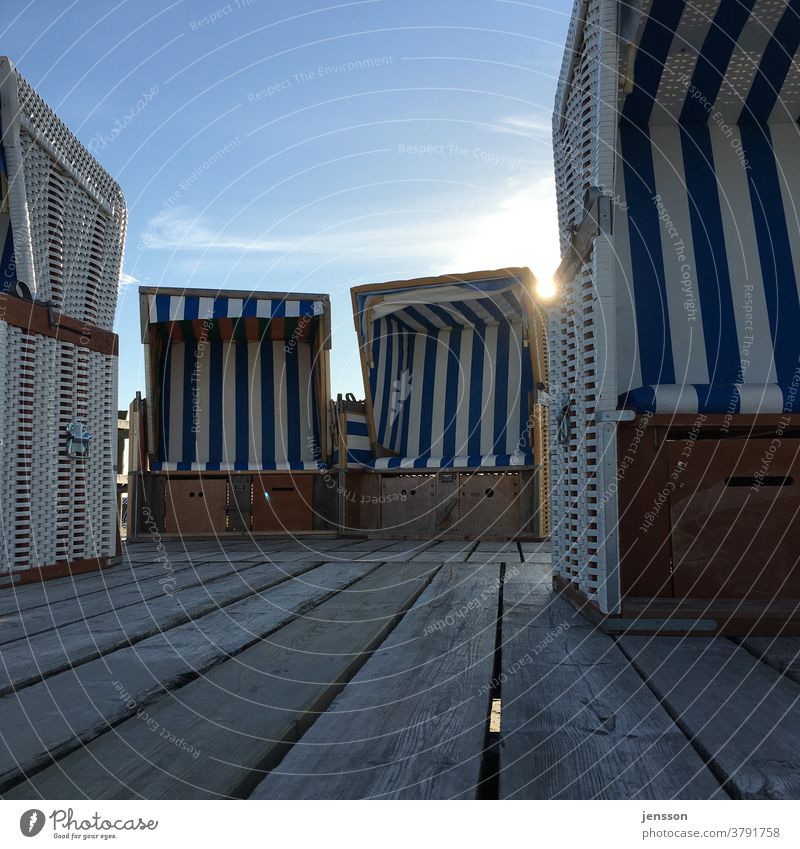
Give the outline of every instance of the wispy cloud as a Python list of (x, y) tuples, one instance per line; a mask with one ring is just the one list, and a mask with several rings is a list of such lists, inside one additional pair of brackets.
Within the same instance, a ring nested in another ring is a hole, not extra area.
[(291, 249), (293, 245), (292, 240), (264, 239), (256, 236), (250, 237), (231, 233), (227, 227), (215, 229), (205, 218), (196, 215), (187, 207), (175, 207), (161, 212), (151, 220), (142, 238), (142, 246), (146, 249), (159, 249), (175, 251), (221, 251), (281, 253)]
[(509, 133), (539, 139), (546, 139), (549, 143), (552, 133), (552, 126), (550, 114), (543, 112), (532, 112), (527, 114), (519, 114), (506, 116), (492, 129), (496, 132)]
[(547, 172), (540, 175), (529, 174), (506, 179), (499, 194), (485, 195), (468, 204), (460, 204), (458, 213), (448, 209), (388, 209), (341, 221), (323, 229), (274, 236), (236, 230), (229, 222), (219, 228), (210, 220), (193, 214), (187, 207), (168, 210), (152, 219), (143, 238), (144, 249), (175, 251), (196, 261), (196, 272), (202, 274), (203, 256), (210, 263), (214, 255), (237, 254), (237, 261), (242, 262), (249, 255), (272, 255), (276, 261), (284, 257), (296, 260), (309, 255), (315, 265), (346, 256), (368, 260), (412, 260), (422, 273), (439, 273), (528, 264), (539, 275), (551, 274), (559, 260), (553, 177)]
[(120, 285), (122, 286), (137, 285), (143, 283), (140, 279), (131, 274), (126, 272), (123, 270), (120, 276)]

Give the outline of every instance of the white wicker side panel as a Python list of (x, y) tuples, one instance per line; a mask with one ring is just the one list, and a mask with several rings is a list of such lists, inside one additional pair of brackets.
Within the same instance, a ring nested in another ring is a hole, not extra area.
[(37, 298), (50, 301), (64, 313), (87, 323), (110, 329), (113, 325), (120, 265), (120, 228), (78, 184), (74, 179), (64, 172), (50, 155), (25, 132), (20, 132), (20, 140), (25, 162), (25, 181), (37, 285)]
[(13, 504), (13, 472), (12, 465), (15, 456), (12, 451), (10, 426), (16, 401), (14, 394), (15, 381), (8, 368), (8, 350), (12, 342), (11, 328), (4, 321), (0, 320), (0, 391), (3, 401), (0, 405), (0, 574), (9, 571), (11, 560), (11, 529), (14, 515)]
[[(616, 533), (615, 523), (608, 524), (608, 504), (616, 513), (616, 496), (607, 489), (609, 449), (615, 440), (596, 421), (597, 410), (616, 407), (613, 349), (613, 269), (610, 262), (611, 246), (606, 236), (600, 236), (588, 261), (572, 279), (563, 285), (559, 304), (552, 310), (549, 323), (550, 345), (550, 390), (553, 401), (550, 409), (554, 563), (557, 574), (574, 585), (605, 612), (614, 612), (617, 593), (609, 593), (607, 556), (616, 545), (607, 546), (607, 537)], [(591, 187), (612, 188), (616, 113), (616, 3), (611, 0), (592, 0), (587, 4), (576, 3), (576, 12), (585, 11), (585, 24), (573, 18), (565, 66), (554, 122), (556, 173), (562, 252), (566, 251), (572, 230), (583, 220), (585, 192)], [(558, 418), (568, 404), (569, 432), (558, 439)]]
[(89, 409), (88, 426), (94, 437), (87, 465), (87, 475), (90, 482), (88, 505), (88, 516), (90, 533), (87, 533), (85, 557), (89, 558), (114, 555), (116, 547), (116, 472), (118, 431), (117, 424), (117, 359), (92, 351), (89, 355), (92, 403)]
[(57, 459), (63, 445), (59, 442), (57, 409), (53, 401), (58, 391), (58, 381), (59, 345), (55, 340), (38, 335), (31, 337), (35, 350), (34, 381), (36, 389), (32, 402), (34, 427), (32, 437), (32, 459), (30, 493), (31, 513), (31, 540), (30, 563), (34, 565), (47, 565), (56, 562), (57, 544), (57, 528), (54, 519), (56, 507), (58, 470)]

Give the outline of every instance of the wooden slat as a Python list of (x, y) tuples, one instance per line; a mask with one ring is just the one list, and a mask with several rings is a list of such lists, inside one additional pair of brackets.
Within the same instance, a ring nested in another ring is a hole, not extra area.
[(728, 639), (694, 637), (690, 639), (625, 637), (619, 641), (625, 652), (686, 731), (733, 796), (739, 798), (800, 799), (800, 686), (771, 668)]
[[(208, 547), (206, 552), (166, 552), (166, 561), (154, 562), (150, 559), (140, 562), (132, 562), (125, 559), (123, 563), (101, 571), (16, 587), (10, 587), (0, 591), (0, 615), (26, 610), (80, 596), (85, 597), (91, 592), (102, 591), (153, 576), (157, 577), (189, 569), (209, 563), (216, 563), (221, 566), (227, 564), (235, 567), (241, 563), (262, 562), (269, 558), (285, 562), (281, 554), (287, 547), (275, 545), (255, 555), (249, 549), (247, 555), (237, 554), (234, 549), (222, 552), (216, 547)], [(321, 560), (328, 558), (320, 556), (314, 559)]]
[(477, 549), (470, 554), (467, 562), (471, 563), (482, 562), (494, 562), (519, 563), (521, 560), (519, 549), (515, 541), (505, 542), (485, 542), (481, 541), (478, 545)]
[(260, 564), (248, 562), (240, 564), (208, 564), (170, 573), (164, 570), (142, 580), (135, 574), (132, 582), (89, 594), (80, 593), (78, 597), (22, 611), (15, 616), (0, 617), (0, 644), (23, 638), (29, 638), (37, 634), (80, 621), (89, 621), (94, 617), (107, 613), (110, 609), (120, 612), (129, 606), (157, 598), (169, 590), (176, 597), (189, 588), (200, 585), (207, 585), (235, 573), (247, 582), (250, 571)]
[(0, 744), (0, 791), (100, 734), (140, 710), (167, 690), (183, 684), (203, 673), (213, 664), (235, 654), (285, 624), (376, 568), (372, 563), (325, 564), (277, 586), (128, 647), (113, 652), (0, 699), (0, 729), (14, 729), (13, 734), (3, 734)]
[(738, 641), (749, 651), (768, 665), (800, 684), (800, 637), (752, 637)]
[(711, 798), (721, 794), (720, 785), (610, 637), (597, 631), (551, 589), (549, 569), (527, 565), (507, 574), (505, 585), (500, 678), (502, 703), (499, 788), (500, 798), (567, 799), (617, 798), (665, 799), (680, 798)]
[(287, 799), (416, 798), (476, 798), (490, 706), (488, 685), (493, 669), (499, 582), (499, 564), (481, 564), (476, 568), (445, 564), (411, 611), (320, 718), (256, 790), (251, 798)]
[[(427, 585), (431, 571), (422, 564), (386, 564), (316, 608), (313, 613), (290, 624), (231, 659), (212, 668), (205, 676), (171, 693), (149, 707), (145, 718), (133, 717), (5, 794), (6, 798), (129, 798), (138, 795), (150, 798), (198, 798), (246, 795), (260, 778), (259, 768), (271, 767), (336, 694)], [(161, 737), (162, 731), (183, 740), (184, 748)]]
[(165, 596), (95, 617), (85, 622), (76, 622), (59, 629), (55, 637), (49, 632), (7, 644), (3, 647), (0, 674), (0, 695), (35, 682), (70, 666), (84, 662), (121, 646), (136, 642), (154, 633), (174, 627), (220, 606), (232, 603), (283, 581), (313, 567), (314, 563), (261, 564), (241, 575), (233, 574), (207, 585), (189, 588), (172, 597)]
[(437, 562), (465, 562), (476, 546), (475, 542), (463, 541), (443, 541), (435, 544), (429, 548), (414, 555), (412, 559), (416, 562), (428, 562), (432, 563)]

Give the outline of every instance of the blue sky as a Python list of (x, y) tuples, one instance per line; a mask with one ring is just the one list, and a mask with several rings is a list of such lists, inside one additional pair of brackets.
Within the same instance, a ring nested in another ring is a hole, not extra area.
[(13, 0), (6, 12), (0, 47), (123, 187), (128, 202), (129, 224), (117, 319), (120, 342), (120, 405), (125, 407), (144, 382), (137, 299), (137, 284), (331, 293), (333, 311), (332, 392), (363, 393), (348, 287), (362, 283), (525, 264), (540, 278), (550, 277), (558, 261), (550, 127), (550, 116), (572, 0), (372, 0), (344, 3), (333, 0), (181, 0), (173, 3), (150, 0)]

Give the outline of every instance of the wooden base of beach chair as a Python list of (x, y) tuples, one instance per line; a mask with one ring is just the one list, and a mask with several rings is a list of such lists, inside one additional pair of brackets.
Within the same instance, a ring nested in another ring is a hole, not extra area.
[(536, 470), (512, 471), (503, 470), (472, 472), (446, 470), (418, 473), (396, 470), (383, 472), (348, 472), (346, 476), (343, 525), (346, 532), (380, 531), (384, 535), (400, 538), (416, 538), (434, 534), (437, 538), (486, 539), (493, 537), (506, 539), (522, 535), (533, 538), (535, 530), (534, 512), (536, 483)]
[[(800, 531), (800, 416), (783, 415), (710, 415), (641, 416), (618, 427), (619, 551), (623, 608), (637, 600), (652, 599), (654, 604), (670, 600), (673, 605), (699, 601), (715, 606), (719, 600), (735, 599), (754, 614), (775, 604), (800, 599), (800, 571), (797, 542)], [(634, 602), (639, 608), (648, 607), (643, 600)]]
[(91, 572), (98, 571), (111, 565), (117, 561), (117, 557), (106, 556), (102, 557), (59, 562), (43, 566), (28, 568), (0, 575), (0, 588), (16, 586)]
[[(336, 481), (334, 476), (324, 476), (314, 472), (262, 472), (258, 473), (208, 473), (200, 475), (148, 474), (142, 476), (143, 495), (137, 508), (135, 536), (147, 535), (148, 531), (187, 537), (206, 537), (259, 534), (306, 533), (336, 530)], [(326, 487), (324, 478), (330, 479)]]

